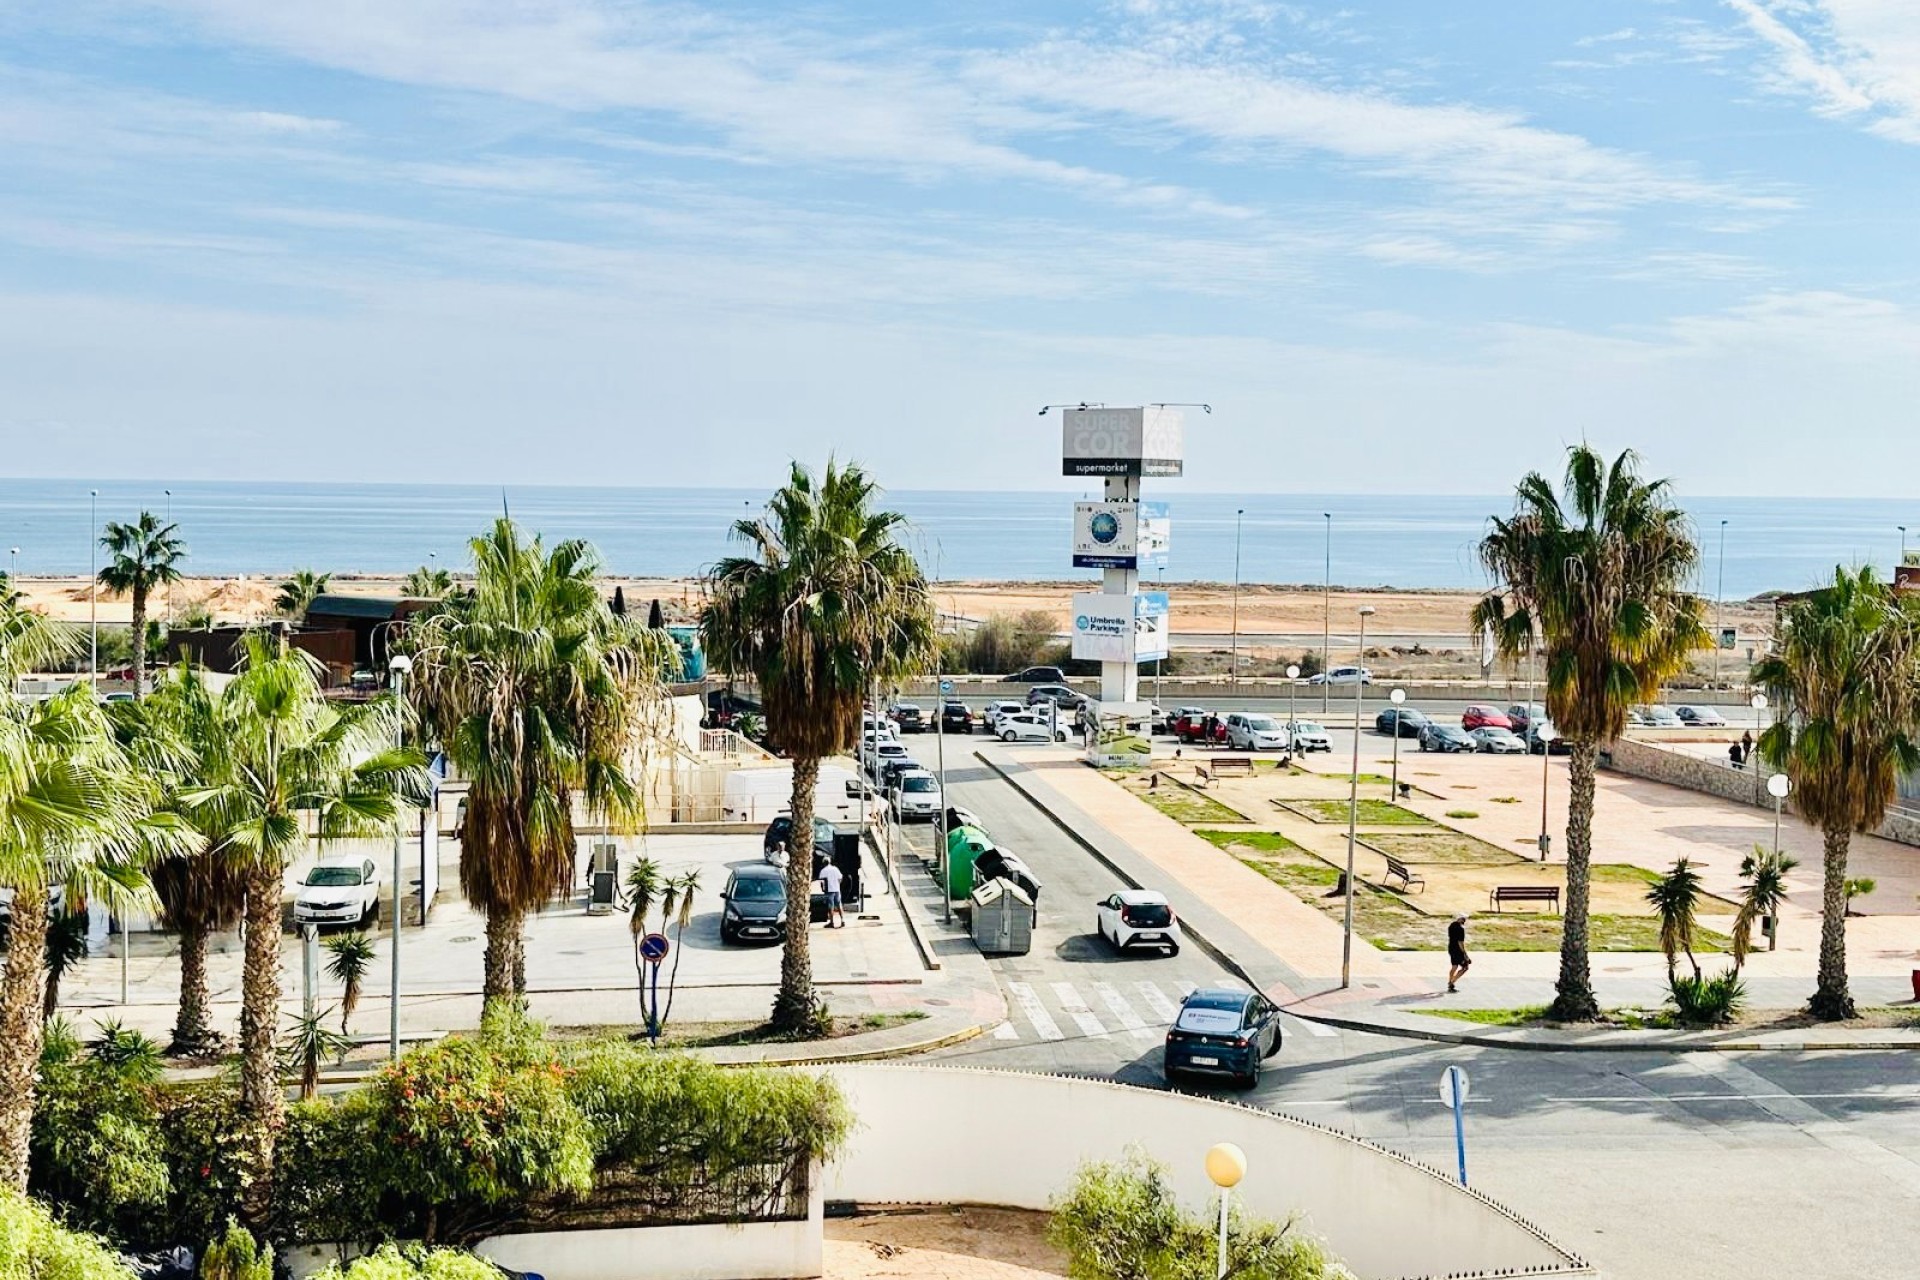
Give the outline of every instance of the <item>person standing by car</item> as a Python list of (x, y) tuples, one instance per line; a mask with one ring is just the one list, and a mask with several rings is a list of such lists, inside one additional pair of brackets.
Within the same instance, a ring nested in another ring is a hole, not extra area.
[(1461, 913), (1455, 915), (1448, 928), (1447, 935), (1448, 953), (1451, 967), (1449, 972), (1447, 989), (1449, 993), (1457, 992), (1457, 982), (1465, 976), (1472, 962), (1466, 947), (1466, 915)]
[(842, 897), (843, 872), (830, 859), (822, 868), (818, 877), (824, 890), (828, 915), (827, 928), (845, 928)]

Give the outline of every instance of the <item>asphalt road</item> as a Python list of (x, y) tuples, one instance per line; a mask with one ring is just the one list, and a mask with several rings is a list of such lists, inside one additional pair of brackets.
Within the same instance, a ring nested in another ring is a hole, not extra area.
[[(1219, 1093), (1341, 1129), (1450, 1171), (1456, 1161), (1451, 1120), (1436, 1091), (1445, 1066), (1465, 1066), (1472, 1083), (1467, 1122), (1468, 1179), (1622, 1280), (1920, 1276), (1920, 1231), (1911, 1209), (1920, 1190), (1920, 1071), (1913, 1055), (1889, 1052), (1715, 1053), (1547, 1053), (1465, 1048), (1315, 1027), (1289, 1017), (1283, 1047), (1251, 1094)], [(1159, 1064), (1166, 1012), (1188, 986), (1230, 980), (1199, 948), (1189, 945), (1178, 958), (1114, 957), (1092, 934), (1092, 903), (1119, 883), (1034, 807), (962, 750), (947, 751), (952, 798), (978, 814), (998, 841), (1020, 852), (1043, 881), (1041, 924), (1032, 954), (991, 961), (1014, 1013), (1007, 1027), (942, 1053), (948, 1059), (984, 1066), (1108, 1077), (1147, 1088), (1168, 1088)]]

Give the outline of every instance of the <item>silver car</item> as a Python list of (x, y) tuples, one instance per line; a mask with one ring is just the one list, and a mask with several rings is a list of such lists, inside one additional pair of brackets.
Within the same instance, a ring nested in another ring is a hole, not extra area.
[(1526, 748), (1522, 740), (1509, 729), (1487, 726), (1471, 730), (1469, 735), (1474, 741), (1475, 752), (1499, 754), (1523, 754)]

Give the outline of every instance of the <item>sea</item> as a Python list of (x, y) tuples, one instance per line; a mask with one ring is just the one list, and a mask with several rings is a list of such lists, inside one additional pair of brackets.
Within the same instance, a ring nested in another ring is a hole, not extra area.
[[(342, 574), (403, 572), (427, 564), (459, 570), (468, 564), (467, 543), (503, 511), (549, 539), (580, 537), (594, 544), (612, 575), (694, 576), (736, 548), (729, 527), (762, 508), (766, 491), (717, 488), (558, 487), (413, 484), (0, 479), (0, 551), (21, 575), (85, 575), (96, 528), (150, 510), (177, 523), (188, 547), (187, 573), (207, 576), (276, 575), (303, 568)], [(1242, 582), (1478, 590), (1488, 583), (1475, 551), (1491, 516), (1511, 509), (1511, 496), (1185, 493), (1176, 481), (1148, 481), (1146, 498), (1169, 503), (1173, 535), (1165, 568), (1143, 571), (1144, 582)], [(1886, 575), (1902, 553), (1905, 523), (1920, 550), (1920, 501), (1789, 498), (1701, 498), (1688, 506), (1702, 545), (1698, 590), (1731, 599), (1810, 586), (1831, 576), (1836, 565), (1872, 563)], [(950, 491), (888, 490), (882, 500), (909, 521), (908, 540), (934, 578), (972, 580), (1094, 580), (1095, 573), (1071, 568), (1071, 504), (1098, 491)]]

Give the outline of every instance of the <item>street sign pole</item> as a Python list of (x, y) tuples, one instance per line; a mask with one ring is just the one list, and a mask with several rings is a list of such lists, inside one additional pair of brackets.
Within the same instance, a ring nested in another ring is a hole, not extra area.
[(1461, 1066), (1448, 1066), (1441, 1079), (1439, 1092), (1442, 1102), (1450, 1107), (1453, 1113), (1459, 1181), (1463, 1187), (1468, 1185), (1465, 1150), (1463, 1108), (1469, 1093), (1469, 1080), (1466, 1072)]
[(940, 678), (938, 682), (936, 725), (937, 762), (939, 774), (940, 804), (937, 815), (937, 826), (939, 845), (939, 863), (941, 870), (941, 891), (943, 902), (943, 922), (951, 924), (952, 920), (951, 877), (948, 873), (947, 834), (946, 810), (949, 803), (944, 754), (944, 711), (946, 695), (953, 690), (952, 680)]
[(669, 939), (662, 933), (649, 933), (641, 940), (640, 949), (642, 958), (648, 963), (649, 969), (646, 998), (646, 1012), (650, 1042), (656, 1044), (660, 1033), (659, 1016), (658, 981), (660, 965), (670, 950)]

